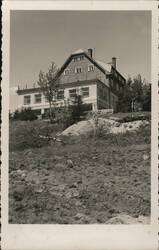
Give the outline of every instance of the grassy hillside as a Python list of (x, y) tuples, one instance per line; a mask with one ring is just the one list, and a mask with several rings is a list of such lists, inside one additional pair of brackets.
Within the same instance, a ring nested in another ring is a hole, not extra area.
[(9, 189), (9, 223), (46, 223), (71, 224), (106, 223), (108, 219), (123, 213), (136, 217), (140, 215), (150, 216), (150, 125), (142, 126), (138, 131), (124, 134), (112, 135), (107, 135), (100, 137), (85, 136), (73, 137), (63, 137), (61, 141), (50, 141), (45, 138), (39, 138), (39, 135), (50, 135), (54, 136), (58, 131), (57, 126), (49, 125), (46, 121), (22, 122), (19, 121), (10, 123), (10, 148), (9, 171), (10, 182)]

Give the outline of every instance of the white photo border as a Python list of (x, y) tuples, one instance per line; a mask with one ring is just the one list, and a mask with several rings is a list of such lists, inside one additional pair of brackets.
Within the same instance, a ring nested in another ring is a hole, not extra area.
[[(158, 1), (69, 1), (11, 1), (7, 0), (3, 2), (2, 11), (3, 16), (2, 21), (3, 26), (2, 31), (3, 36), (2, 41), (2, 54), (3, 58), (2, 71), (2, 155), (2, 215), (2, 249), (12, 250), (55, 249), (83, 250), (90, 249), (132, 249), (149, 250), (158, 248), (158, 208), (157, 204), (158, 198), (158, 47), (158, 31), (157, 27), (158, 23)], [(9, 151), (8, 147), (9, 135), (9, 121), (8, 117), (9, 107), (9, 76), (10, 60), (9, 56), (10, 48), (10, 11), (12, 10), (72, 10), (87, 10), (91, 11), (100, 10), (104, 11), (114, 10), (118, 11), (123, 10), (127, 11), (131, 10), (146, 11), (151, 11), (152, 15), (152, 44), (151, 50), (152, 54), (151, 59), (151, 72), (152, 94), (152, 119), (151, 142), (151, 225), (59, 225), (43, 224), (39, 225), (23, 224), (8, 224), (8, 161), (8, 157)]]

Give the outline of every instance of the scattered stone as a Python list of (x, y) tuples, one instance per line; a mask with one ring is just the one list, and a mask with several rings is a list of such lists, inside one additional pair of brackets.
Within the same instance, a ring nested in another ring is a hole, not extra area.
[(77, 188), (78, 186), (78, 184), (76, 182), (72, 184), (68, 187), (73, 188)]
[(59, 184), (59, 189), (60, 191), (64, 191), (66, 189), (66, 185), (65, 184), (61, 184), (60, 186)]
[(63, 159), (63, 158), (64, 157), (55, 155), (53, 158), (54, 161), (59, 161)]
[(143, 160), (147, 160), (151, 157), (147, 154), (144, 154), (143, 156)]
[(73, 168), (74, 166), (73, 162), (71, 161), (73, 160), (68, 159), (67, 161), (67, 165), (69, 168)]
[(150, 217), (146, 216), (148, 217), (144, 216), (139, 216), (137, 219), (138, 222), (141, 223), (146, 224), (150, 224)]
[(97, 160), (99, 158), (97, 156), (93, 156), (92, 158), (93, 160)]
[(41, 188), (37, 189), (34, 191), (37, 193), (41, 193), (45, 190)]
[(93, 218), (90, 217), (86, 215), (81, 213), (77, 213), (74, 217), (76, 219), (76, 223), (79, 224), (94, 224), (98, 222)]
[(79, 196), (79, 192), (76, 190), (72, 190), (66, 193), (66, 198), (69, 198), (67, 199), (77, 197)]
[(62, 163), (57, 163), (55, 166), (56, 169), (60, 171), (63, 170), (64, 170), (66, 169), (66, 165)]
[(106, 224), (136, 224), (140, 223), (145, 224), (149, 224), (150, 222), (149, 217), (140, 216), (137, 218), (135, 218), (131, 216), (124, 214), (120, 214), (117, 216), (112, 218), (107, 221), (106, 220)]
[(26, 150), (24, 154), (28, 156), (32, 155), (32, 151), (33, 150), (29, 149), (27, 150)]
[(82, 203), (80, 201), (76, 201), (75, 204), (77, 207), (82, 206)]

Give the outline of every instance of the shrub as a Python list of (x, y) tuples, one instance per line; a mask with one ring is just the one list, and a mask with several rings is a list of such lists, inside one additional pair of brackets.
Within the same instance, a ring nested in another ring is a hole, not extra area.
[(58, 130), (57, 126), (41, 120), (37, 120), (39, 121), (12, 121), (10, 122), (10, 126), (9, 133), (10, 131), (9, 138), (10, 151), (17, 150), (22, 150), (30, 148), (37, 148), (49, 145), (50, 141), (50, 137), (54, 137)]
[(146, 120), (150, 120), (150, 114), (137, 115), (136, 113), (134, 116), (132, 112), (132, 115), (126, 116), (118, 120), (118, 122), (122, 123), (135, 121), (139, 120), (143, 120), (141, 121)]
[(59, 128), (63, 130), (64, 129), (68, 127), (73, 124), (72, 111), (70, 108), (70, 106), (66, 105), (64, 107), (56, 108), (55, 113), (55, 120), (53, 120), (57, 123), (58, 123)]
[(17, 120), (28, 121), (32, 121), (37, 119), (37, 116), (34, 111), (30, 108), (23, 108), (25, 109), (18, 110), (18, 109), (14, 112), (13, 116), (13, 120)]
[(94, 136), (97, 137), (102, 137), (106, 135), (106, 134), (110, 132), (110, 124), (108, 124), (102, 123), (98, 117), (99, 116), (95, 114), (93, 115), (94, 125)]

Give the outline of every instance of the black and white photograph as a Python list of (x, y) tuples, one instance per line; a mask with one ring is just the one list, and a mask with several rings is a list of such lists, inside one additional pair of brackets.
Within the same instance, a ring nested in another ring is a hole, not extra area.
[(152, 114), (153, 102), (152, 93), (153, 89), (152, 74), (152, 10), (91, 10), (87, 9), (83, 10), (78, 9), (74, 10), (32, 9), (17, 9), (10, 10), (9, 53), (9, 63), (8, 112), (8, 224), (13, 225), (26, 224), (31, 225), (35, 224), (64, 225), (107, 225), (151, 225), (152, 217), (152, 135)]

